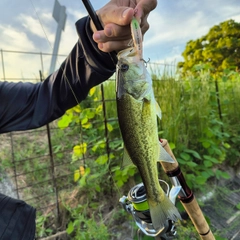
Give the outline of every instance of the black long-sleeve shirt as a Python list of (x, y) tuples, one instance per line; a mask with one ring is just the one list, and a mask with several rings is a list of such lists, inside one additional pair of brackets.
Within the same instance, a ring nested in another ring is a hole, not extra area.
[(92, 38), (92, 32), (89, 23), (89, 18), (85, 17), (76, 23), (76, 27), (79, 39), (69, 55), (61, 65), (60, 68), (48, 77), (42, 82), (38, 84), (18, 82), (20, 83), (0, 82), (0, 133), (37, 128), (56, 119), (64, 114), (66, 110), (76, 105), (85, 98), (92, 87), (108, 79), (115, 72), (115, 66), (109, 55), (100, 51)]
[[(79, 37), (80, 38), (67, 58), (62, 64), (59, 69), (51, 75), (45, 81), (35, 84), (18, 82), (20, 83), (0, 82), (0, 133), (37, 128), (63, 115), (66, 110), (74, 106), (85, 98), (92, 87), (108, 79), (115, 72), (115, 67), (109, 55), (98, 50), (97, 46), (92, 39), (92, 33), (89, 26), (89, 18), (85, 17), (77, 22), (76, 26)], [(11, 198), (0, 193), (0, 239), (17, 240), (33, 240), (35, 233), (35, 209), (27, 204), (23, 201)]]

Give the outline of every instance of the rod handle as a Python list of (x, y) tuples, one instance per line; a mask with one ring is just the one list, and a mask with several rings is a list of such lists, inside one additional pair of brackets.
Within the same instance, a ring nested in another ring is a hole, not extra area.
[(181, 202), (193, 223), (196, 229), (199, 234), (200, 238), (204, 240), (215, 240), (215, 238), (209, 227), (209, 226), (201, 210), (195, 197), (194, 197), (191, 202), (187, 203), (184, 203), (182, 200)]
[[(211, 230), (202, 212), (196, 199), (192, 193), (190, 189), (189, 189), (191, 193), (186, 199), (180, 199), (181, 202), (186, 211), (187, 212), (199, 235), (202, 240), (215, 240), (215, 238), (211, 231)], [(172, 158), (174, 161), (174, 163), (161, 162), (161, 164), (166, 174), (176, 171), (176, 169), (179, 169), (179, 165), (174, 155), (171, 150), (167, 140), (165, 139), (161, 139), (161, 143), (163, 147), (166, 151)], [(185, 189), (185, 190), (189, 190), (186, 184)], [(185, 179), (183, 182), (185, 183)]]
[(167, 140), (165, 139), (161, 139), (160, 141), (162, 146), (166, 151), (172, 158), (174, 161), (174, 163), (170, 163), (162, 161), (161, 164), (165, 172), (168, 173), (166, 172), (171, 172), (175, 170), (179, 167), (179, 165), (169, 145)]

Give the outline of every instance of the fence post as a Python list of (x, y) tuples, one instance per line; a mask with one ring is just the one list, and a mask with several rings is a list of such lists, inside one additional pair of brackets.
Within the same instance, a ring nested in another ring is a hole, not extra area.
[[(55, 176), (55, 167), (54, 163), (52, 147), (51, 136), (49, 124), (46, 124), (47, 133), (48, 141), (49, 152), (51, 168), (51, 172), (52, 182), (55, 192), (56, 203), (57, 213), (57, 227), (59, 224), (60, 212), (59, 208), (58, 193), (58, 189)], [(41, 83), (43, 80), (42, 73), (43, 72), (39, 71)]]
[(17, 178), (16, 163), (15, 164), (14, 150), (13, 143), (14, 145), (13, 140), (13, 136), (12, 132), (10, 132), (11, 148), (11, 154), (13, 167), (14, 173), (14, 177), (16, 189), (17, 198), (19, 199), (18, 185)]
[(1, 54), (2, 66), (3, 76), (3, 80), (6, 80), (5, 72), (4, 61), (3, 55), (3, 51), (1, 48)]

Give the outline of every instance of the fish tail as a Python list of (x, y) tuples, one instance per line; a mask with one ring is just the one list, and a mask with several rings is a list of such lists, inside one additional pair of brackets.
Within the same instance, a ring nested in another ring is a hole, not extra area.
[(164, 200), (160, 202), (157, 204), (153, 202), (152, 205), (150, 200), (149, 202), (149, 206), (151, 218), (154, 229), (162, 229), (166, 223), (167, 220), (171, 220), (175, 222), (179, 219), (181, 220), (182, 219), (180, 214), (175, 206), (165, 194)]

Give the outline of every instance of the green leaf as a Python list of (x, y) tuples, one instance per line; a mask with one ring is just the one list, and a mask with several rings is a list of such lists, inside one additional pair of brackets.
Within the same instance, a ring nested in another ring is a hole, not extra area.
[[(211, 176), (215, 174), (213, 172), (211, 169), (210, 171), (206, 171), (202, 172), (201, 173), (202, 176), (207, 179)], [(212, 172), (213, 173), (210, 172), (211, 170)]]
[(63, 159), (64, 154), (63, 156), (63, 153), (58, 153), (56, 154), (57, 158), (61, 159), (62, 157)]
[(90, 119), (94, 118), (96, 114), (95, 113), (95, 109), (93, 109), (87, 108), (83, 110), (80, 115), (80, 119), (84, 120), (83, 119), (85, 118)]
[(199, 165), (194, 162), (190, 162), (192, 161), (186, 163), (186, 165), (188, 165), (190, 167), (195, 167)]
[(207, 178), (203, 176), (197, 176), (195, 179), (196, 183), (202, 185), (206, 183)]
[(203, 141), (202, 143), (203, 147), (207, 149), (208, 148), (212, 145), (208, 142), (207, 141)]
[(98, 193), (99, 192), (101, 191), (101, 187), (99, 185), (95, 185), (95, 189)]
[(118, 187), (122, 187), (124, 183), (121, 179), (118, 179), (116, 184), (117, 184)]
[(176, 147), (174, 143), (170, 142), (169, 145), (171, 150), (175, 149)]
[(236, 205), (237, 209), (239, 209), (240, 211), (240, 203), (239, 203)]
[(210, 138), (214, 135), (212, 130), (208, 128), (205, 130), (205, 132), (208, 138), (209, 137)]
[(84, 142), (78, 145), (74, 146), (73, 151), (74, 155), (77, 156), (81, 156), (86, 153), (87, 149), (87, 144), (88, 143)]
[(82, 119), (81, 122), (82, 125), (86, 124), (88, 122), (88, 118), (86, 117)]
[(231, 147), (228, 143), (224, 143), (223, 146), (228, 149)]
[(94, 143), (94, 146), (92, 148), (92, 149), (95, 153), (99, 148), (104, 149), (106, 146), (106, 142), (103, 140), (98, 141), (95, 145)]
[(95, 161), (99, 164), (101, 165), (106, 164), (108, 160), (108, 156), (105, 154), (106, 155), (102, 155), (98, 157)]
[(203, 158), (210, 161), (214, 163), (219, 163), (219, 160), (210, 156), (206, 155), (203, 155)]
[(89, 122), (85, 124), (82, 124), (82, 127), (86, 129), (88, 129), (92, 128), (92, 124)]
[(131, 167), (128, 171), (129, 176), (133, 176), (136, 172), (136, 167), (134, 166), (135, 167)]
[(72, 221), (71, 220), (68, 224), (68, 228), (67, 226), (66, 232), (70, 235), (74, 230), (74, 226)]
[(79, 183), (80, 186), (83, 187), (86, 185), (86, 179), (89, 174), (90, 174), (91, 170), (90, 168), (85, 168), (85, 172), (83, 176), (80, 178)]
[(221, 177), (225, 179), (229, 179), (230, 177), (228, 173), (226, 172), (224, 172), (220, 170), (216, 170), (215, 174), (216, 172), (216, 177), (219, 178)]
[(205, 169), (205, 172), (210, 176), (215, 176), (215, 172), (211, 169)]
[(79, 170), (75, 170), (74, 173), (74, 182), (77, 182), (79, 180), (80, 176), (80, 171)]
[(202, 159), (198, 152), (194, 151), (195, 150), (185, 149), (184, 151), (192, 154), (195, 158), (200, 159)]
[(187, 161), (191, 159), (191, 156), (187, 153), (184, 152), (180, 154), (181, 158)]
[(214, 164), (210, 161), (206, 160), (203, 162), (205, 167), (207, 167), (207, 168), (212, 166)]
[(216, 240), (227, 240), (229, 239), (216, 235), (214, 236)]
[(113, 130), (113, 126), (111, 124), (107, 123), (107, 128), (109, 132), (112, 132)]
[(186, 161), (180, 158), (178, 158), (178, 162), (181, 164), (185, 165), (186, 163)]
[(63, 117), (58, 121), (58, 126), (60, 129), (64, 129), (68, 127), (72, 120), (72, 114), (71, 116), (64, 114), (66, 115), (61, 116)]

